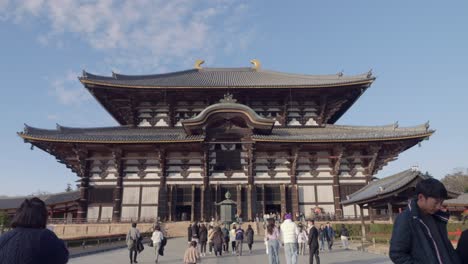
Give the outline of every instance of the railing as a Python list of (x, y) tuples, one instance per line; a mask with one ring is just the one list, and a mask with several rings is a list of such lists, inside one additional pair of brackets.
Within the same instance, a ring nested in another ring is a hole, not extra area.
[(131, 223), (135, 222), (140, 223), (156, 223), (157, 219), (155, 218), (123, 218), (116, 220), (109, 218), (100, 219), (96, 218), (75, 218), (71, 219), (67, 218), (49, 218), (48, 220), (48, 224), (74, 224), (95, 223)]

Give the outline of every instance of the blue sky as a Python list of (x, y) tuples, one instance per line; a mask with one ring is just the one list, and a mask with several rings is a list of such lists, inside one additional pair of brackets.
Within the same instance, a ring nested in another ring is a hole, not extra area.
[(195, 60), (201, 58), (205, 60), (204, 67), (246, 67), (253, 58), (259, 59), (265, 69), (294, 73), (317, 74), (336, 73), (343, 70), (345, 74), (358, 74), (372, 69), (377, 78), (376, 82), (337, 123), (353, 125), (383, 125), (398, 121), (400, 126), (414, 126), (429, 121), (436, 133), (427, 141), (405, 152), (378, 173), (378, 177), (395, 173), (415, 165), (439, 178), (459, 167), (468, 167), (467, 114), (468, 89), (465, 79), (468, 68), (468, 1), (461, 1), (295, 1), (286, 5), (284, 1), (236, 1), (232, 0), (194, 1), (182, 0), (160, 1), (46, 1), (32, 0), (18, 1), (0, 0), (0, 60), (1, 94), (0, 167), (0, 195), (22, 195), (40, 191), (58, 192), (64, 190), (67, 183), (74, 183), (78, 178), (51, 156), (37, 149), (32, 151), (15, 133), (23, 129), (23, 123), (45, 128), (54, 128), (56, 123), (80, 127), (117, 125), (116, 123), (76, 80), (82, 69), (95, 73), (110, 75), (112, 71), (128, 74), (157, 73), (192, 68)]

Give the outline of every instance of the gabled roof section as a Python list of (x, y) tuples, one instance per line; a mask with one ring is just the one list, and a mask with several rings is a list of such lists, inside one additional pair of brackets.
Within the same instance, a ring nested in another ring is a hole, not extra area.
[(419, 177), (423, 180), (428, 178), (428, 176), (423, 175), (419, 170), (409, 169), (393, 175), (376, 181), (371, 182), (366, 186), (354, 193), (349, 195), (347, 200), (340, 202), (344, 205), (365, 203), (376, 199), (390, 195), (404, 188), (409, 184)]
[[(163, 143), (190, 142), (201, 142), (205, 140), (204, 135), (188, 135), (183, 128), (147, 127), (133, 127), (125, 126), (93, 128), (73, 128), (57, 125), (57, 129), (44, 129), (36, 128), (25, 125), (24, 131), (17, 134), (27, 141), (86, 143)], [(386, 141), (410, 139), (415, 139), (419, 141), (429, 137), (434, 131), (428, 129), (427, 124), (418, 126), (405, 128), (395, 128), (394, 125), (375, 127), (327, 125), (323, 127), (295, 128), (273, 128), (269, 134), (256, 133), (252, 136), (252, 140), (258, 142), (291, 142), (314, 143), (355, 142), (363, 142)], [(265, 130), (271, 129), (274, 124), (265, 124)], [(257, 123), (257, 128), (263, 128), (263, 123)], [(254, 118), (253, 120), (262, 121), (264, 119)], [(195, 120), (203, 120), (202, 115)], [(192, 121), (189, 126), (194, 123)]]
[(257, 131), (258, 132), (267, 133), (271, 132), (275, 122), (273, 119), (264, 118), (260, 116), (251, 108), (245, 105), (237, 103), (231, 94), (226, 94), (224, 98), (220, 100), (220, 103), (214, 104), (209, 106), (199, 113), (196, 117), (182, 121), (182, 124), (187, 134), (190, 135), (203, 133), (203, 127), (209, 123), (212, 117), (221, 114), (225, 120), (235, 117), (239, 117), (244, 120), (248, 127)]
[(144, 75), (126, 75), (113, 73), (113, 76), (102, 76), (93, 74), (83, 71), (83, 75), (79, 79), (84, 85), (91, 84), (112, 88), (141, 88), (145, 89), (172, 88), (313, 88), (334, 87), (356, 85), (360, 85), (369, 86), (375, 79), (371, 72), (357, 75), (347, 76), (341, 73), (329, 75), (311, 75), (295, 74), (248, 68), (201, 68), (162, 74)]
[(24, 131), (17, 134), (27, 141), (61, 142), (84, 143), (131, 143), (166, 143), (189, 142), (199, 142), (204, 140), (203, 135), (193, 136), (187, 136), (183, 129), (179, 128), (161, 128), (139, 127), (122, 126), (116, 127), (86, 128), (73, 128), (57, 125), (57, 129), (53, 130), (36, 128), (25, 125)]
[(463, 206), (468, 207), (468, 193), (464, 193), (460, 195), (457, 198), (445, 200), (444, 203), (444, 205), (453, 206)]
[[(77, 201), (80, 197), (80, 191), (72, 191), (70, 192), (66, 192), (36, 196), (42, 200), (48, 205), (52, 205), (71, 202)], [(9, 197), (0, 199), (0, 210), (10, 209), (14, 209), (19, 208), (21, 204), (24, 200), (29, 198), (33, 198), (35, 196), (21, 196), (17, 197)]]
[(394, 124), (383, 126), (353, 126), (331, 125), (329, 124), (324, 127), (294, 128), (274, 128), (270, 134), (266, 135), (254, 135), (253, 140), (261, 142), (305, 142), (317, 143), (326, 142), (351, 142), (384, 141), (410, 139), (417, 139), (422, 140), (432, 135), (436, 131), (430, 130), (427, 122), (426, 124), (412, 127), (401, 128)]

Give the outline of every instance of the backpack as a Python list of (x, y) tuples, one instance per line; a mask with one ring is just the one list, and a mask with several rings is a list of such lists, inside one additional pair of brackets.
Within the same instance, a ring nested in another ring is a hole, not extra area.
[(240, 229), (236, 231), (236, 240), (243, 240), (244, 238), (244, 233), (242, 229)]

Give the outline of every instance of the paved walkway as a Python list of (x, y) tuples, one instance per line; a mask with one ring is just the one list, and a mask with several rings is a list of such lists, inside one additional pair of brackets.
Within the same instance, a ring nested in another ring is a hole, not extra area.
[[(343, 264), (364, 264), (383, 263), (388, 264), (392, 263), (388, 257), (374, 254), (351, 250), (344, 250), (339, 247), (330, 252), (325, 252), (320, 255), (322, 264), (330, 263)], [(228, 255), (216, 258), (212, 254), (202, 258), (202, 263), (207, 263), (211, 264), (218, 263), (228, 264), (233, 263), (246, 263), (257, 264), (268, 263), (267, 255), (265, 253), (265, 249), (263, 241), (258, 240), (255, 241), (252, 254), (248, 254), (247, 245), (243, 246), (244, 252), (244, 256), (236, 256)], [(86, 264), (90, 263), (109, 264), (129, 263), (128, 249), (118, 249), (111, 251), (72, 259), (68, 262), (71, 264)], [(187, 245), (186, 239), (181, 238), (169, 239), (165, 252), (165, 256), (160, 256), (159, 263), (183, 263), (183, 255)], [(154, 263), (154, 249), (145, 245), (145, 250), (138, 257), (138, 263)], [(308, 255), (300, 256), (298, 263), (308, 263)], [(281, 263), (286, 263), (284, 256), (284, 250), (280, 247), (280, 259)]]

